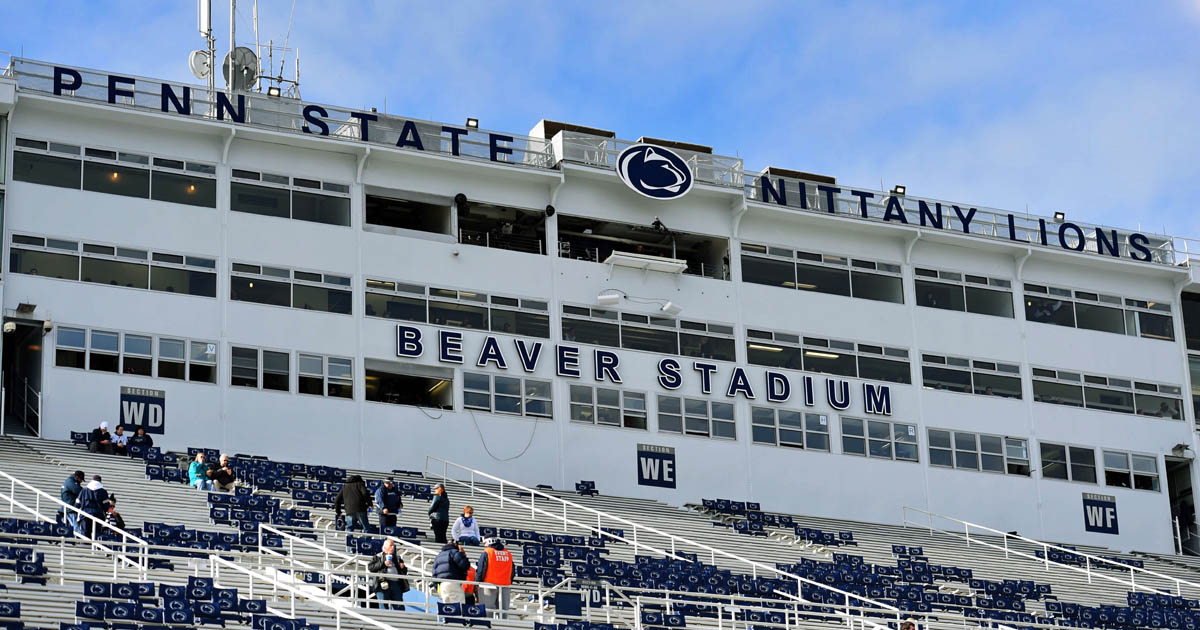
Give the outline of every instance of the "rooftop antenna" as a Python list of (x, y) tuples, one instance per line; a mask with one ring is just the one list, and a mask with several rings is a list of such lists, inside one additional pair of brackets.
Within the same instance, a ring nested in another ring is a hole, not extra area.
[[(261, 59), (261, 49), (259, 41), (258, 14), (258, 0), (253, 0), (252, 17), (255, 40), (255, 46), (254, 51), (257, 57)], [(259, 84), (260, 78), (256, 76), (255, 85), (255, 91), (261, 91)]]
[(215, 89), (214, 83), (213, 62), (215, 54), (215, 41), (212, 28), (212, 13), (211, 0), (198, 0), (197, 9), (198, 7), (197, 25), (199, 33), (204, 37), (206, 44), (206, 49), (193, 51), (189, 56), (189, 66), (195, 77), (208, 80), (209, 101), (213, 102)]

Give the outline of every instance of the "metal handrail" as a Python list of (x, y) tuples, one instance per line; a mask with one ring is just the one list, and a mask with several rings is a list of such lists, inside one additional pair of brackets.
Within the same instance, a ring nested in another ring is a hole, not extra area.
[[(569, 524), (602, 536), (633, 543), (634, 549), (645, 548), (657, 553), (676, 558), (676, 547), (680, 544), (702, 550), (709, 554), (714, 565), (718, 556), (750, 567), (755, 578), (760, 571), (797, 581), (797, 585), (806, 584), (843, 596), (847, 608), (853, 599), (881, 609), (898, 612), (898, 608), (799, 576), (753, 560), (617, 516), (609, 514), (467, 467), (433, 456), (426, 456), (424, 473), (435, 475), (440, 473), (430, 469), (430, 462), (441, 462), (443, 469), (441, 475), (443, 482), (451, 482), (470, 486), (473, 494), (476, 490), (501, 499), (501, 506), (506, 500), (520, 505), (520, 500), (504, 497), (503, 492), (505, 485), (529, 494), (529, 506), (532, 515), (542, 514), (563, 523), (564, 532)], [(670, 540), (671, 549), (669, 553), (638, 541), (637, 537), (640, 530)], [(633, 528), (632, 540), (602, 530), (605, 520)], [(568, 517), (568, 509), (588, 514), (596, 518), (596, 526), (580, 523)], [(500, 484), (500, 493), (496, 494), (475, 484), (476, 475)], [(562, 515), (537, 507), (536, 501), (539, 497), (561, 506)], [(470, 483), (451, 478), (448, 473), (451, 467), (470, 474)]]
[[(136, 569), (140, 577), (144, 578), (149, 565), (149, 543), (143, 539), (110, 524), (105, 520), (94, 517), (76, 506), (70, 505), (7, 473), (0, 471), (0, 479), (9, 481), (9, 493), (0, 492), (0, 498), (8, 501), (10, 514), (18, 507), (44, 522), (56, 522), (56, 520), (41, 513), (43, 499), (49, 505), (55, 506), (56, 511), (73, 511), (79, 519), (86, 519), (91, 522), (93, 534), (99, 526), (121, 537), (121, 550), (114, 549), (93, 537), (91, 543), (93, 547), (113, 556), (114, 560), (114, 579), (116, 579), (119, 564), (124, 563)], [(33, 508), (16, 499), (16, 491), (18, 487), (33, 493), (35, 500)], [(74, 531), (75, 537), (87, 540), (82, 534)], [(136, 548), (136, 554), (130, 554), (127, 550), (131, 547)]]
[[(987, 547), (1004, 551), (1006, 558), (1011, 555), (1033, 560), (1044, 565), (1048, 570), (1050, 566), (1070, 570), (1087, 575), (1089, 584), (1094, 576), (1129, 587), (1135, 591), (1140, 590), (1163, 594), (1160, 590), (1151, 586), (1136, 584), (1136, 575), (1151, 576), (1174, 584), (1177, 595), (1182, 596), (1182, 585), (1188, 585), (1200, 593), (1200, 584), (1167, 575), (1151, 570), (1134, 566), (1052, 544), (1039, 541), (1016, 534), (1005, 532), (959, 519), (938, 514), (915, 507), (906, 506), (902, 507), (902, 524), (906, 527), (910, 524), (917, 527), (928, 527), (931, 533), (935, 530), (958, 537), (958, 532), (935, 528), (933, 523), (935, 518), (958, 524), (963, 526), (963, 536), (969, 546), (973, 542)], [(1085, 568), (1050, 560), (1049, 555), (1050, 549), (1074, 555), (1085, 559)], [(1035, 555), (1009, 548), (1008, 542), (1011, 538), (1042, 548), (1043, 557), (1039, 558)], [(1004, 543), (1002, 546), (979, 539), (971, 540), (970, 535), (972, 528), (1003, 538)], [(1109, 566), (1120, 569), (1122, 573), (1129, 571), (1129, 580), (1092, 570), (1094, 565), (1098, 568), (1102, 566)], [(928, 516), (928, 525), (909, 520), (908, 515), (909, 511)]]

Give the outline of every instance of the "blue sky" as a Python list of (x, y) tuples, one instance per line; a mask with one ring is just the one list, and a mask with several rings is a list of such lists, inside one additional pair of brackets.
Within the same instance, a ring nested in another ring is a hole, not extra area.
[[(311, 101), (385, 109), (390, 113), (450, 122), (478, 116), (485, 128), (525, 133), (542, 117), (611, 129), (624, 139), (647, 135), (701, 143), (744, 159), (748, 170), (771, 165), (833, 175), (844, 184), (875, 188), (905, 183), (912, 194), (1011, 210), (1050, 213), (1058, 209), (1081, 221), (1200, 237), (1200, 217), (1192, 208), (1200, 193), (1200, 0), (1135, 2), (784, 2), (516, 1), (368, 2), (296, 0), (289, 43), (301, 49), (303, 97)], [(0, 49), (39, 59), (192, 83), (186, 53), (204, 44), (196, 32), (193, 0), (40, 2), (1, 0)], [(260, 39), (282, 40), (287, 32), (292, 0), (260, 0)], [(213, 0), (219, 48), (228, 47), (228, 2)], [(238, 5), (238, 41), (252, 41), (251, 0)]]

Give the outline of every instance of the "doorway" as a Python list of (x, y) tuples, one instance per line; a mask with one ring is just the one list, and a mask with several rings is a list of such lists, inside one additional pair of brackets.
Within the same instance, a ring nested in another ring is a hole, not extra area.
[(2, 426), (5, 434), (40, 436), (42, 351), (45, 332), (42, 321), (5, 319), (3, 326), (2, 357), (0, 361), (0, 378), (3, 384), (4, 405)]
[(1167, 456), (1164, 459), (1166, 469), (1167, 487), (1174, 529), (1176, 522), (1178, 526), (1178, 535), (1177, 546), (1181, 554), (1200, 556), (1200, 532), (1197, 528), (1194, 497), (1192, 492), (1191, 459)]

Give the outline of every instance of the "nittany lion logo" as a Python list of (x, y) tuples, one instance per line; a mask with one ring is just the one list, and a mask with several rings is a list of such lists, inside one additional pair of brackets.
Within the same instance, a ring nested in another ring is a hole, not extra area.
[(644, 196), (656, 199), (672, 199), (681, 197), (689, 191), (693, 182), (693, 176), (685, 161), (675, 153), (665, 148), (643, 144), (636, 144), (622, 151), (617, 157), (616, 168), (619, 176), (624, 183), (635, 191)]

